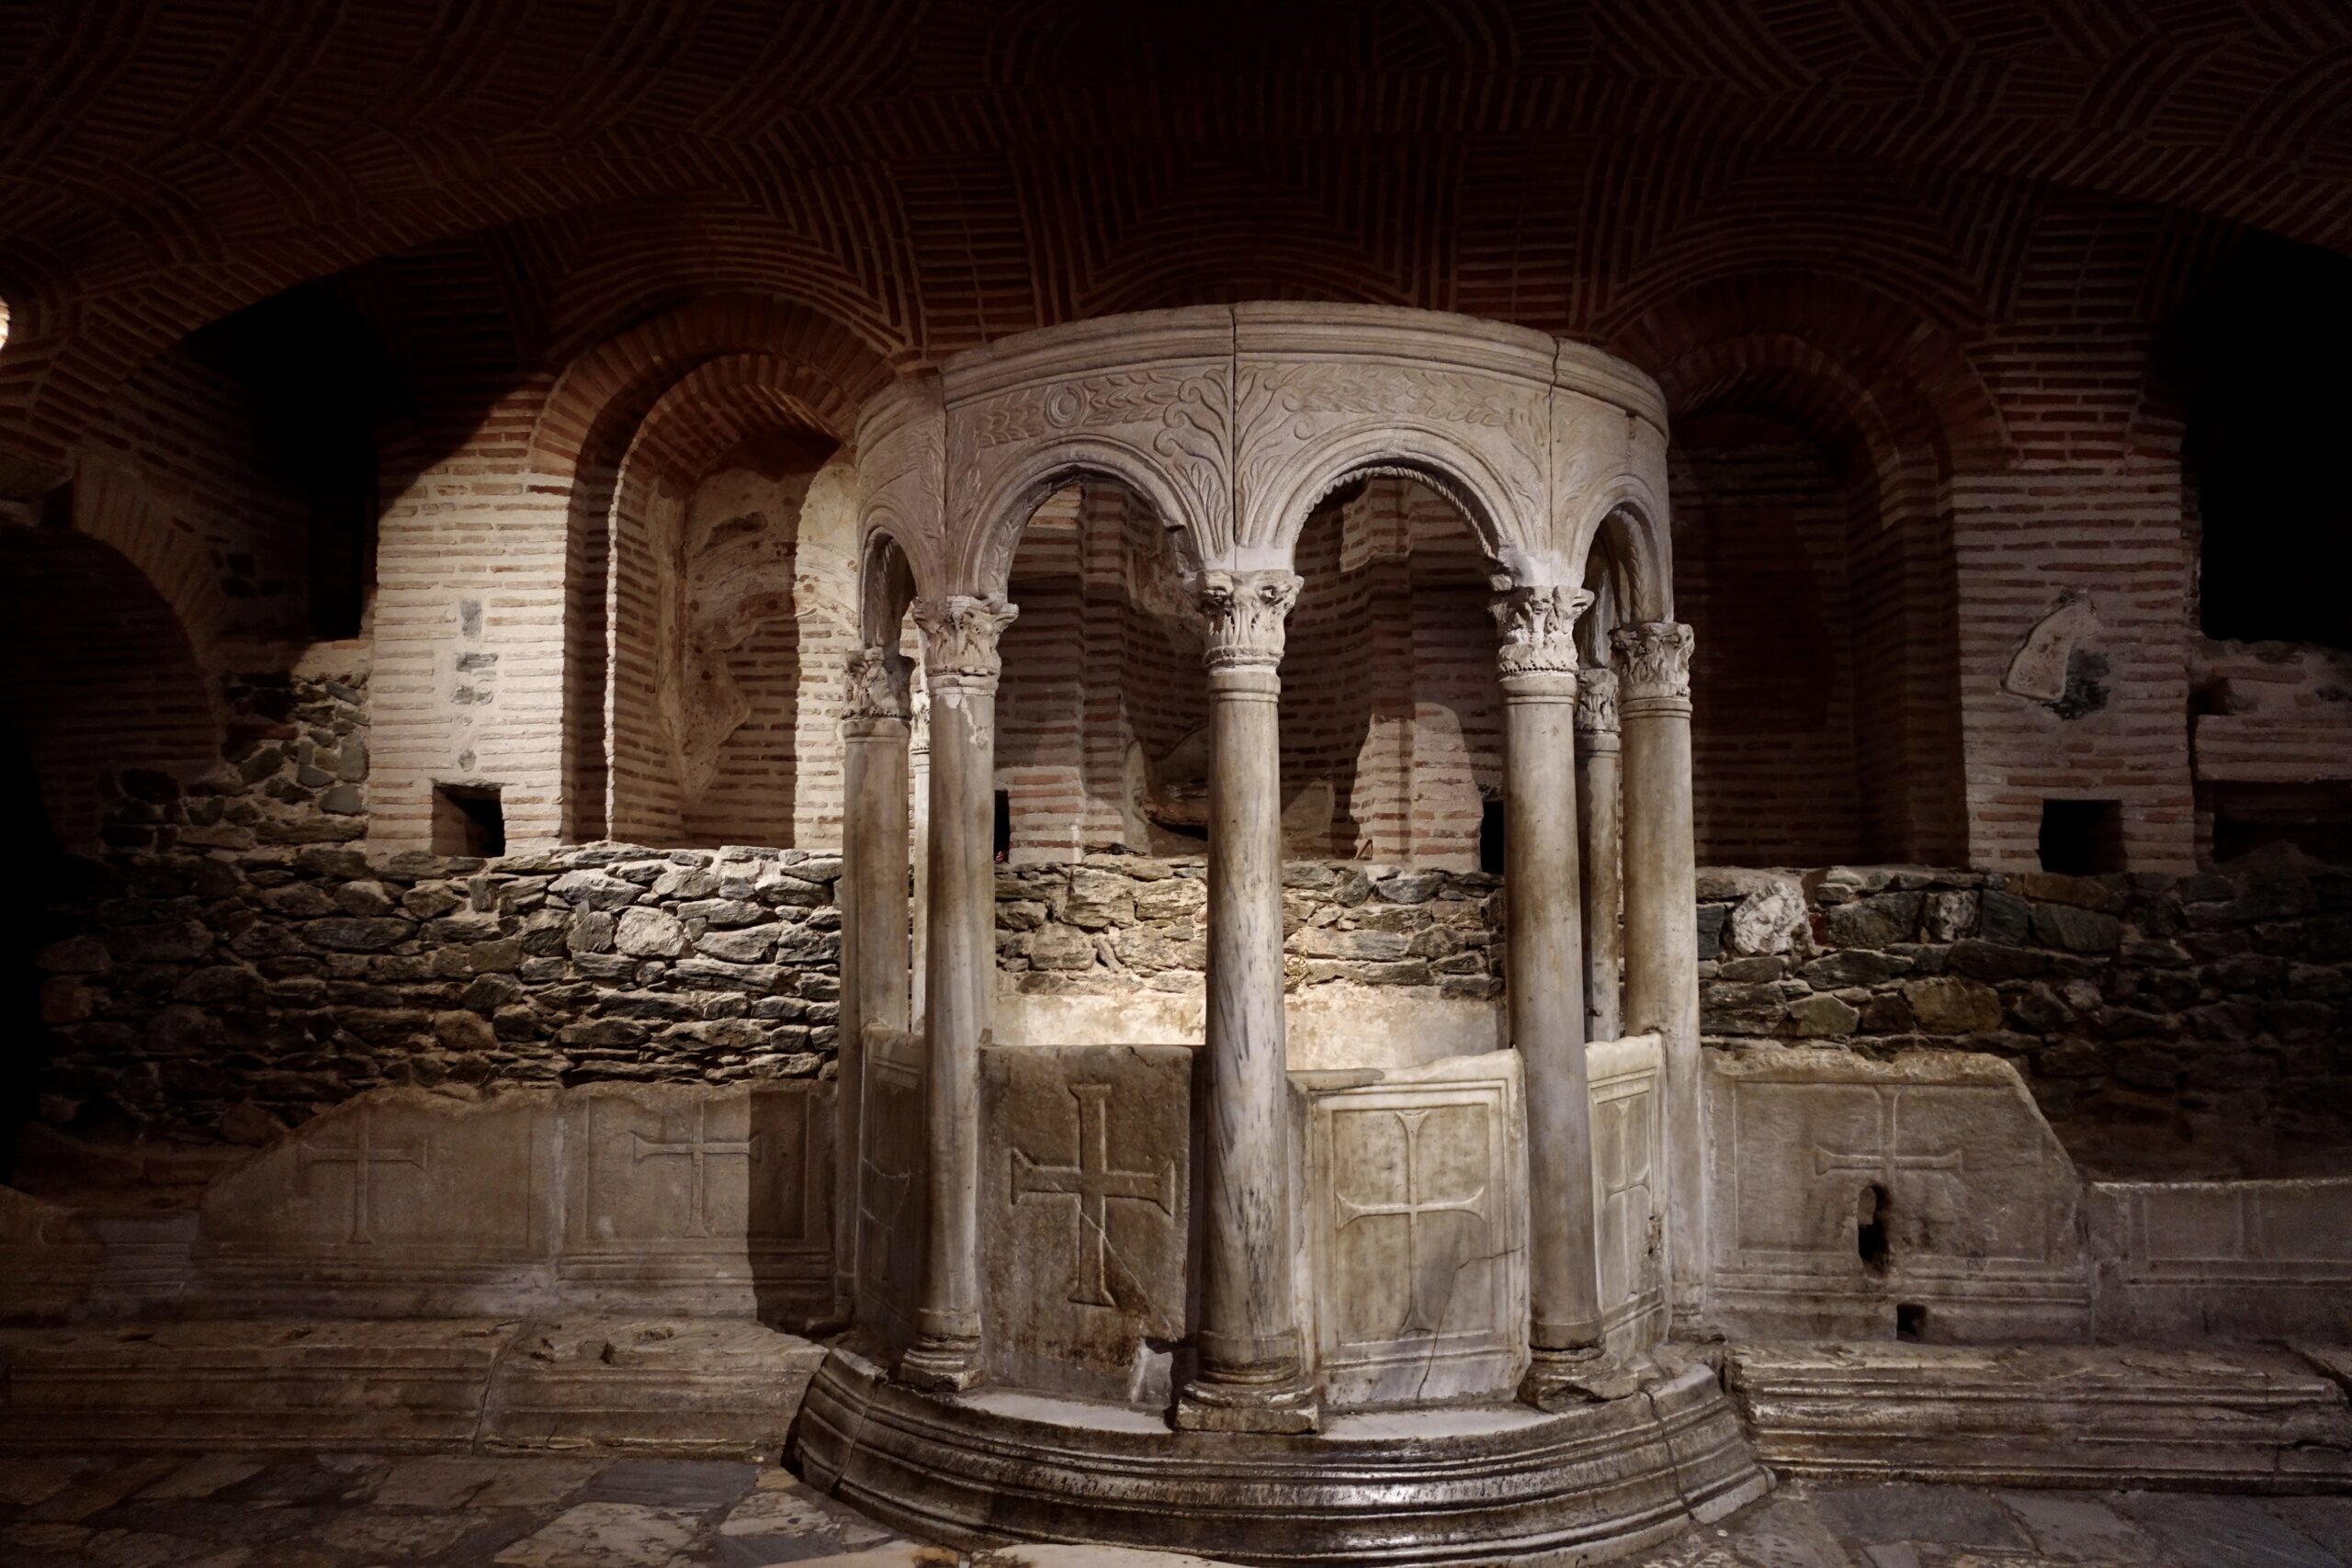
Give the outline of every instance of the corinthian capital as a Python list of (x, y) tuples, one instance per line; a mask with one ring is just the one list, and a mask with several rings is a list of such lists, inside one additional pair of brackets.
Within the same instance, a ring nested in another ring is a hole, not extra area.
[(1628, 703), (1666, 700), (1687, 702), (1690, 693), (1690, 664), (1694, 640), (1692, 629), (1687, 625), (1674, 622), (1643, 622), (1618, 627), (1611, 634), (1611, 644), (1623, 682), (1623, 699)]
[(845, 717), (854, 720), (906, 719), (910, 715), (910, 680), (912, 664), (893, 648), (875, 645), (854, 651), (845, 658), (849, 680)]
[(1503, 677), (1533, 674), (1575, 674), (1577, 665), (1574, 631), (1577, 620), (1593, 603), (1591, 592), (1555, 584), (1512, 584), (1509, 579), (1497, 579), (1498, 592), (1489, 604), (1500, 636), (1497, 660)]
[(1613, 670), (1604, 666), (1588, 670), (1580, 676), (1574, 725), (1577, 730), (1587, 735), (1614, 735), (1619, 731), (1618, 707), (1619, 680)]
[(994, 683), (1001, 671), (999, 642), (1002, 630), (1017, 617), (1018, 610), (1001, 598), (982, 599), (965, 595), (949, 595), (944, 598), (918, 600), (911, 608), (922, 642), (923, 662), (930, 683), (948, 679)]
[(1208, 624), (1206, 663), (1210, 670), (1278, 666), (1285, 645), (1285, 618), (1296, 601), (1304, 582), (1296, 574), (1280, 569), (1239, 571), (1215, 570), (1204, 573), (1198, 592), (1199, 604)]

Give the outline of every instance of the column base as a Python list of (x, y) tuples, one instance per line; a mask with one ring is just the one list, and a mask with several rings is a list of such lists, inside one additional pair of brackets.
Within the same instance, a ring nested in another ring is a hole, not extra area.
[(1303, 1379), (1282, 1384), (1223, 1383), (1196, 1380), (1186, 1384), (1179, 1395), (1170, 1421), (1177, 1430), (1229, 1433), (1313, 1434), (1320, 1429), (1320, 1402), (1315, 1388)]
[(1536, 1349), (1517, 1394), (1522, 1404), (1550, 1413), (1558, 1413), (1580, 1405), (1625, 1399), (1639, 1391), (1639, 1374), (1616, 1361), (1599, 1347), (1569, 1351)]
[(922, 1338), (902, 1354), (897, 1367), (897, 1380), (911, 1388), (933, 1393), (960, 1393), (975, 1387), (983, 1380), (984, 1372), (978, 1362), (978, 1340)]

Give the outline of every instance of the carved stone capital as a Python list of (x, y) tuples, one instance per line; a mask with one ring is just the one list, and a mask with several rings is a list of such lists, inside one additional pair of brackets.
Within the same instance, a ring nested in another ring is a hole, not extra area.
[(893, 647), (876, 646), (859, 649), (847, 655), (848, 689), (844, 715), (845, 721), (907, 720), (910, 716), (910, 682), (912, 664)]
[(910, 754), (918, 758), (927, 758), (930, 748), (930, 701), (927, 685), (917, 684), (910, 693), (910, 715), (909, 724), (909, 743)]
[(1285, 618), (1298, 598), (1304, 581), (1294, 573), (1277, 569), (1233, 572), (1215, 570), (1204, 573), (1198, 591), (1199, 604), (1207, 621), (1206, 665), (1211, 670), (1276, 667), (1281, 661), (1285, 643)]
[(1577, 732), (1588, 736), (1614, 735), (1619, 731), (1618, 708), (1619, 681), (1615, 671), (1606, 665), (1584, 671), (1579, 680), (1575, 724)]
[(1001, 672), (999, 644), (1003, 630), (1017, 617), (1018, 610), (1001, 598), (983, 599), (958, 594), (916, 601), (911, 610), (922, 637), (927, 683), (936, 688), (943, 682), (984, 684), (991, 690)]
[(1690, 694), (1690, 664), (1694, 643), (1693, 630), (1687, 625), (1672, 622), (1642, 622), (1618, 627), (1611, 633), (1611, 644), (1622, 682), (1622, 701), (1627, 705), (1652, 703), (1688, 703)]
[(1555, 584), (1516, 584), (1509, 578), (1497, 578), (1498, 593), (1489, 605), (1500, 636), (1498, 660), (1501, 675), (1575, 675), (1577, 666), (1574, 632), (1577, 620), (1591, 604), (1595, 596), (1589, 591)]

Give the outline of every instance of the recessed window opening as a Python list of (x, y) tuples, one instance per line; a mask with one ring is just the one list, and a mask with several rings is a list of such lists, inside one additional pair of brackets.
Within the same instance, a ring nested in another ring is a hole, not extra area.
[(1926, 1337), (1927, 1310), (1923, 1303), (1905, 1303), (1896, 1304), (1896, 1337), (1899, 1341), (1917, 1341)]
[(1883, 1270), (1889, 1263), (1890, 1252), (1886, 1225), (1889, 1194), (1883, 1186), (1874, 1183), (1862, 1187), (1857, 1200), (1857, 1251), (1865, 1266), (1874, 1270)]
[(1506, 829), (1503, 801), (1498, 797), (1487, 797), (1483, 803), (1478, 841), (1479, 870), (1489, 874), (1501, 874), (1505, 869)]
[(1000, 789), (993, 793), (992, 848), (993, 859), (1001, 864), (1009, 859), (1012, 835), (1012, 819), (1010, 791)]
[(502, 784), (439, 784), (435, 787), (432, 824), (432, 849), (436, 854), (492, 857), (505, 853), (505, 837), (503, 816)]
[(2096, 875), (2124, 870), (2120, 802), (2114, 800), (2046, 799), (2043, 805), (2039, 838), (2040, 867), (2045, 872), (2075, 875)]

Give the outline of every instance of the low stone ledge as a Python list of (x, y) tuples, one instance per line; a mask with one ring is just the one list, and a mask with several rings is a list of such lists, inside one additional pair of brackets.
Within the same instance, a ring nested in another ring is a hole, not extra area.
[(773, 1453), (780, 1448), (824, 1350), (810, 1341), (744, 1320), (441, 1319), (392, 1322), (280, 1318), (187, 1323), (115, 1328), (0, 1330), (0, 1363), (8, 1396), (0, 1405), (0, 1450), (94, 1449), (180, 1450), (364, 1450), (374, 1452), (620, 1451), (718, 1455)]
[(1766, 1465), (1781, 1475), (1847, 1481), (1918, 1481), (1984, 1485), (2143, 1487), (2296, 1493), (2352, 1491), (2352, 1412), (2344, 1391), (2305, 1359), (2283, 1350), (2183, 1348), (2145, 1346), (1945, 1346), (1900, 1343), (1826, 1345), (1737, 1344), (1726, 1350), (1724, 1379)]

